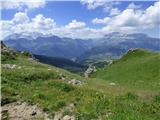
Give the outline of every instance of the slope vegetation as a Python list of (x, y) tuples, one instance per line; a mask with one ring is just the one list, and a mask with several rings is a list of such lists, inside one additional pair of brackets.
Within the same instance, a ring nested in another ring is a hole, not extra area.
[(39, 62), (40, 62), (54, 66), (65, 69), (71, 72), (79, 73), (83, 73), (84, 72), (86, 68), (85, 66), (75, 62), (71, 60), (65, 58), (51, 57), (40, 55), (34, 55), (35, 58), (39, 60)]
[(120, 84), (124, 84), (128, 86), (135, 87), (158, 89), (159, 89), (160, 81), (160, 70), (159, 72), (160, 64), (160, 55), (159, 53), (155, 53), (142, 49), (137, 49), (133, 50), (130, 50), (120, 59), (116, 61), (112, 61), (114, 62), (110, 65), (102, 69), (99, 69), (96, 73), (92, 74), (92, 78), (93, 77), (101, 78), (105, 80), (114, 82)]
[[(51, 119), (55, 119), (64, 120), (64, 118), (71, 116), (70, 120), (74, 120), (71, 118), (75, 118), (78, 120), (92, 120), (90, 119), (99, 120), (99, 119), (106, 120), (156, 120), (160, 119), (159, 116), (159, 108), (160, 98), (157, 91), (150, 90), (136, 89), (125, 86), (121, 86), (117, 85), (112, 87), (108, 82), (100, 79), (86, 79), (75, 74), (73, 74), (65, 70), (44, 64), (42, 64), (31, 58), (29, 54), (14, 53), (14, 57), (10, 57), (11, 51), (2, 50), (3, 59), (1, 67), (2, 67), (2, 82), (1, 86), (2, 94), (2, 107), (5, 105), (15, 101), (23, 101), (31, 105), (27, 105), (26, 108), (32, 105), (36, 105), (41, 108), (43, 111), (48, 113)], [(70, 84), (72, 79), (80, 80), (77, 84)], [(18, 105), (16, 102), (11, 105), (13, 105)], [(10, 119), (7, 115), (6, 119)], [(2, 112), (7, 112), (6, 109)], [(22, 113), (17, 114), (22, 116)], [(44, 118), (37, 119), (43, 120)], [(35, 115), (35, 112), (31, 115)]]

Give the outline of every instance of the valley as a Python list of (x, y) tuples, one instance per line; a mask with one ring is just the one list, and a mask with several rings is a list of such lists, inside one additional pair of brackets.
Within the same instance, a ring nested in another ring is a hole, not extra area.
[[(21, 115), (18, 117), (29, 119), (29, 118), (39, 120), (43, 119), (60, 120), (68, 119), (73, 120), (77, 119), (80, 120), (89, 120), (93, 119), (100, 120), (122, 120), (126, 119), (141, 120), (155, 120), (159, 119), (160, 96), (159, 93), (159, 82), (160, 78), (158, 69), (160, 64), (160, 54), (141, 49), (137, 49), (128, 51), (123, 57), (115, 61), (105, 68), (99, 68), (95, 73), (91, 74), (88, 78), (75, 74), (63, 69), (56, 67), (40, 63), (28, 53), (28, 54), (21, 52), (17, 52), (5, 46), (1, 46), (2, 50), (2, 89), (2, 101), (3, 105), (2, 108), (3, 114), (1, 115), (5, 118), (10, 119), (11, 117), (11, 110), (7, 110), (5, 107), (6, 105), (15, 104), (15, 109), (18, 104), (20, 108), (20, 106), (30, 104), (24, 108), (26, 108), (30, 105), (35, 105), (39, 107), (32, 111), (32, 109), (23, 116), (23, 113), (18, 113), (14, 114), (14, 117), (17, 118), (16, 114)], [(14, 103), (18, 101), (20, 103)]]
[(0, 53), (1, 65), (0, 85), (1, 89), (0, 95), (1, 99), (1, 120), (160, 120), (160, 11), (160, 0), (0, 0), (0, 13), (1, 11), (0, 29), (1, 55)]

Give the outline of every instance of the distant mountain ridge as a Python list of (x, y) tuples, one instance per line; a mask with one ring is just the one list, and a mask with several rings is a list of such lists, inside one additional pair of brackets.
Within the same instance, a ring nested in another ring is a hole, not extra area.
[(28, 51), (34, 54), (49, 56), (54, 57), (61, 57), (71, 59), (73, 59), (77, 57), (83, 53), (91, 47), (92, 43), (92, 41), (87, 41), (79, 39), (63, 38), (61, 38), (57, 36), (51, 36), (49, 37), (39, 37), (33, 40), (26, 39), (26, 38), (8, 39), (4, 41), (7, 45), (14, 48), (19, 51)]
[(45, 56), (56, 57), (66, 58), (72, 60), (76, 60), (76, 61), (81, 63), (85, 63), (86, 60), (90, 59), (95, 60), (93, 59), (98, 59), (103, 57), (108, 59), (116, 58), (123, 55), (126, 51), (132, 48), (142, 48), (151, 50), (156, 51), (160, 51), (160, 39), (156, 38), (152, 38), (146, 35), (141, 33), (131, 34), (127, 34), (117, 33), (118, 32), (114, 33), (106, 34), (103, 38), (97, 39), (91, 39), (85, 40), (81, 39), (63, 38), (56, 36), (45, 36), (33, 38), (29, 38), (29, 36), (21, 35), (15, 34), (17, 35), (10, 36), (6, 38), (5, 43), (6, 44), (11, 47), (14, 48), (19, 51), (28, 51), (34, 54), (43, 55)]
[(115, 59), (120, 57), (121, 56), (130, 49), (135, 48), (141, 48), (148, 49), (154, 51), (160, 51), (160, 39), (156, 38), (152, 38), (147, 36), (147, 35), (139, 33), (135, 34), (124, 34), (116, 33), (112, 33), (110, 34), (106, 34), (104, 38), (97, 40), (96, 41), (97, 46), (94, 47), (85, 52), (80, 56), (77, 59), (77, 61), (84, 64), (88, 63), (88, 61), (92, 61), (95, 59)]

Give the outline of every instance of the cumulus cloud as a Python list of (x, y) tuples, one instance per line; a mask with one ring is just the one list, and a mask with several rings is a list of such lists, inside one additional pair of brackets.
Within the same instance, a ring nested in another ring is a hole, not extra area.
[(10, 35), (15, 33), (23, 35), (30, 35), (33, 39), (34, 37), (34, 33), (36, 33), (40, 35), (56, 35), (62, 37), (81, 38), (91, 38), (100, 37), (101, 34), (95, 29), (93, 29), (86, 27), (86, 23), (80, 21), (74, 20), (71, 21), (71, 22), (64, 26), (58, 26), (54, 20), (54, 19), (45, 17), (41, 14), (36, 15), (34, 18), (30, 19), (28, 17), (26, 13), (19, 12), (17, 13), (16, 13), (13, 19), (9, 21), (10, 20), (2, 20), (0, 21), (0, 25), (2, 26), (0, 31), (2, 35), (1, 38), (2, 39)]
[(160, 25), (160, 14), (159, 10), (160, 6), (160, 1), (158, 2), (157, 2), (153, 5), (149, 7), (145, 10), (143, 16), (142, 14), (141, 22), (145, 23), (149, 25)]
[(56, 24), (53, 19), (49, 18), (45, 18), (42, 14), (38, 14), (35, 18), (32, 19), (32, 23), (34, 28), (37, 29), (52, 29)]
[(103, 6), (107, 3), (106, 2), (105, 0), (81, 0), (81, 2), (82, 4), (87, 6), (88, 9), (94, 9), (98, 7)]
[(140, 5), (137, 5), (133, 2), (129, 4), (127, 8), (130, 9), (139, 9), (143, 6)]
[(16, 23), (20, 24), (29, 22), (29, 18), (26, 13), (20, 12), (19, 12), (15, 14), (13, 20), (11, 20), (15, 23)]
[(110, 11), (110, 16), (114, 16), (120, 14), (121, 11), (117, 8), (112, 8)]
[(96, 18), (91, 21), (94, 24), (101, 24), (105, 25), (101, 28), (96, 29), (87, 27), (86, 23), (81, 21), (75, 20), (73, 20), (69, 23), (63, 26), (61, 26), (57, 25), (53, 18), (47, 18), (41, 14), (35, 16), (34, 18), (30, 19), (27, 15), (26, 13), (20, 12), (16, 13), (13, 18), (14, 19), (8, 20), (1, 20), (0, 23), (1, 26), (0, 29), (2, 36), (0, 37), (4, 38), (9, 35), (15, 33), (20, 33), (20, 34), (24, 33), (32, 36), (34, 32), (35, 33), (38, 33), (46, 35), (56, 35), (61, 37), (82, 38), (97, 38), (102, 37), (106, 34), (112, 32), (123, 32), (127, 33), (138, 32), (144, 32), (148, 30), (154, 30), (158, 31), (158, 27), (160, 24), (160, 14), (159, 10), (160, 2), (155, 2), (155, 4), (149, 7), (144, 10), (140, 9), (130, 9), (128, 8), (122, 11), (118, 14), (113, 16), (108, 16), (102, 19), (103, 18)]
[(121, 3), (117, 1), (112, 2), (114, 1), (100, 0), (81, 0), (81, 2), (84, 6), (85, 4), (89, 10), (91, 10), (95, 9), (99, 7), (102, 7), (104, 12), (108, 13), (112, 16), (117, 15), (120, 13), (120, 10), (115, 6)]
[(24, 7), (31, 9), (33, 8), (37, 8), (45, 6), (45, 0), (2, 0), (1, 3), (1, 9), (20, 9)]
[(142, 32), (146, 29), (153, 29), (153, 28), (157, 29), (160, 24), (160, 14), (159, 10), (160, 2), (155, 2), (155, 4), (149, 7), (145, 10), (144, 10), (126, 9), (119, 14), (115, 16), (108, 18), (109, 17), (101, 19), (96, 18), (92, 20), (92, 22), (98, 24), (98, 23), (102, 23), (106, 25), (106, 26), (102, 28), (102, 31), (107, 32), (113, 32), (117, 31), (117, 32), (121, 31), (126, 32), (135, 32), (133, 31), (139, 32), (137, 31)]
[(102, 19), (100, 19), (96, 18), (92, 20), (92, 23), (95, 24), (108, 24), (109, 21), (110, 23), (110, 17), (106, 17)]
[(83, 22), (79, 22), (75, 20), (72, 20), (67, 26), (66, 24), (66, 28), (73, 29), (80, 29), (85, 27), (87, 25)]
[(45, 18), (43, 15), (39, 14), (30, 20), (26, 13), (20, 12), (19, 12), (15, 14), (13, 19), (9, 21), (10, 20), (2, 20), (0, 21), (1, 27), (1, 31), (3, 34), (2, 38), (6, 37), (9, 34), (18, 33), (22, 33), (26, 32), (27, 33), (31, 33), (35, 32), (39, 33), (50, 34), (48, 33), (52, 31), (51, 30), (55, 27), (56, 23), (55, 24), (54, 19), (49, 18)]

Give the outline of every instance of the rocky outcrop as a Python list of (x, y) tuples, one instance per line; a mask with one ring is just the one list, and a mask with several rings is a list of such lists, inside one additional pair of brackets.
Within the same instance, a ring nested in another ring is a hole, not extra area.
[(2, 119), (6, 120), (10, 119), (8, 120), (21, 120), (25, 119), (27, 120), (38, 119), (42, 119), (49, 120), (48, 115), (41, 110), (38, 106), (34, 105), (29, 105), (29, 104), (25, 102), (22, 102), (18, 101), (20, 102), (15, 102), (3, 105), (1, 108), (2, 109), (1, 111)]
[(10, 53), (11, 55), (15, 55), (16, 53), (16, 51), (15, 50), (8, 47), (2, 42), (4, 41), (1, 41), (1, 53)]
[(97, 71), (95, 66), (91, 65), (90, 64), (88, 68), (85, 72), (84, 75), (87, 79), (88, 78), (90, 74)]

